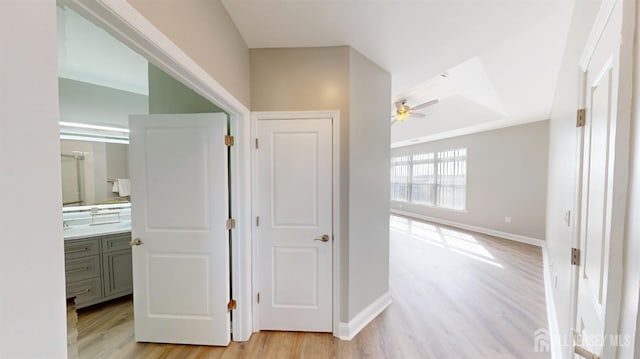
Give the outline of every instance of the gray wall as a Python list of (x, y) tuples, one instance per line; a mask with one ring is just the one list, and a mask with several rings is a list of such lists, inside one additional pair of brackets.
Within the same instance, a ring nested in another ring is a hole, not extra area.
[(189, 113), (212, 113), (223, 112), (220, 108), (170, 76), (160, 69), (152, 64), (149, 64), (148, 68), (149, 90), (149, 96), (148, 101), (150, 114), (166, 114)]
[(0, 41), (2, 48), (0, 76), (0, 178), (3, 205), (0, 211), (0, 281), (2, 288), (0, 299), (0, 358), (66, 358), (66, 339), (65, 286), (61, 203), (60, 156), (57, 95), (56, 3), (52, 1), (4, 1), (0, 14)]
[(180, 48), (222, 86), (247, 107), (250, 103), (249, 64), (249, 52), (245, 43), (224, 7), (219, 0), (182, 0), (178, 2), (170, 0), (129, 0), (129, 3)]
[(58, 84), (60, 101), (60, 121), (114, 125), (128, 128), (128, 115), (133, 114), (148, 114), (148, 97), (143, 95), (68, 79), (58, 78)]
[[(414, 153), (429, 152), (467, 147), (467, 180), (466, 211), (457, 211), (404, 202), (392, 201), (390, 208), (421, 215), (538, 239), (544, 239), (545, 227), (546, 186), (547, 176), (548, 120), (527, 124), (393, 149), (392, 156)], [(511, 224), (505, 223), (505, 217), (511, 217)]]
[(350, 54), (350, 112), (349, 161), (350, 165), (349, 192), (349, 320), (354, 317), (375, 300), (389, 291), (389, 191), (390, 131), (389, 121), (391, 90), (391, 79), (389, 74), (352, 48)]
[[(388, 120), (390, 92), (390, 75), (348, 47), (337, 47), (282, 49), (252, 49), (250, 58), (251, 66), (251, 107), (253, 111), (285, 111), (340, 110), (340, 171), (341, 201), (340, 205), (341, 243), (341, 322), (347, 322), (373, 301), (388, 290), (388, 185), (389, 131)], [(373, 220), (380, 220), (371, 228), (367, 228)], [(371, 216), (367, 222), (365, 216)], [(371, 176), (378, 177), (372, 181)]]
[[(551, 277), (557, 276), (557, 285), (553, 290), (553, 300), (557, 315), (558, 328), (561, 334), (569, 335), (572, 325), (570, 321), (570, 310), (571, 266), (567, 258), (572, 246), (573, 226), (567, 226), (564, 220), (565, 212), (574, 208), (577, 158), (576, 148), (577, 144), (577, 134), (575, 122), (578, 94), (578, 61), (599, 6), (598, 2), (581, 1), (576, 3), (568, 36), (567, 43), (559, 76), (550, 121), (549, 158), (546, 227), (546, 241)], [(573, 217), (571, 222), (576, 223)]]

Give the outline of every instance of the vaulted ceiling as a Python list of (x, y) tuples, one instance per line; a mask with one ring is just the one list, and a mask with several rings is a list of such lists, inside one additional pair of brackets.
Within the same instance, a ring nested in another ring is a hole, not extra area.
[(392, 101), (405, 98), (411, 106), (436, 98), (441, 102), (422, 111), (428, 117), (396, 123), (392, 128), (392, 145), (397, 146), (521, 123), (544, 120), (549, 116), (573, 8), (573, 0), (382, 0), (373, 1), (353, 0), (221, 0), (250, 48), (304, 47), (350, 45), (392, 74)]

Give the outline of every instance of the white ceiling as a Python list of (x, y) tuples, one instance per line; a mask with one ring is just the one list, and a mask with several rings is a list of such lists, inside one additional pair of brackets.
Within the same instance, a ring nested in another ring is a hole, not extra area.
[[(440, 104), (421, 111), (428, 117), (396, 123), (392, 128), (392, 147), (521, 123), (544, 120), (549, 116), (573, 7), (572, 0), (358, 0), (221, 0), (250, 48), (303, 47), (350, 45), (392, 74), (393, 100), (406, 98), (411, 106), (435, 98), (440, 99)], [(444, 72), (450, 76), (444, 78), (438, 76)]]

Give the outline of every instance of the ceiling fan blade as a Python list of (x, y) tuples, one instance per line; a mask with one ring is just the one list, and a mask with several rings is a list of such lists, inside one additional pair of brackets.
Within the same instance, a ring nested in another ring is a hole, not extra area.
[(416, 110), (422, 109), (427, 107), (432, 106), (439, 103), (439, 100), (435, 99), (430, 101), (429, 101), (416, 106), (411, 109)]
[(414, 111), (412, 111), (409, 116), (412, 118), (422, 118), (426, 117), (426, 115), (422, 113), (412, 112)]

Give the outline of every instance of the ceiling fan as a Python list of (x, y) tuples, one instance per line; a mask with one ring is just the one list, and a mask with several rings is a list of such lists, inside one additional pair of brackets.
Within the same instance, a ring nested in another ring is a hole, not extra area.
[(437, 104), (440, 100), (435, 99), (418, 105), (413, 107), (411, 107), (406, 104), (407, 100), (403, 99), (395, 103), (396, 108), (396, 112), (392, 116), (393, 119), (392, 124), (398, 121), (403, 121), (411, 117), (416, 118), (422, 118), (426, 116), (425, 114), (419, 113), (415, 111)]

